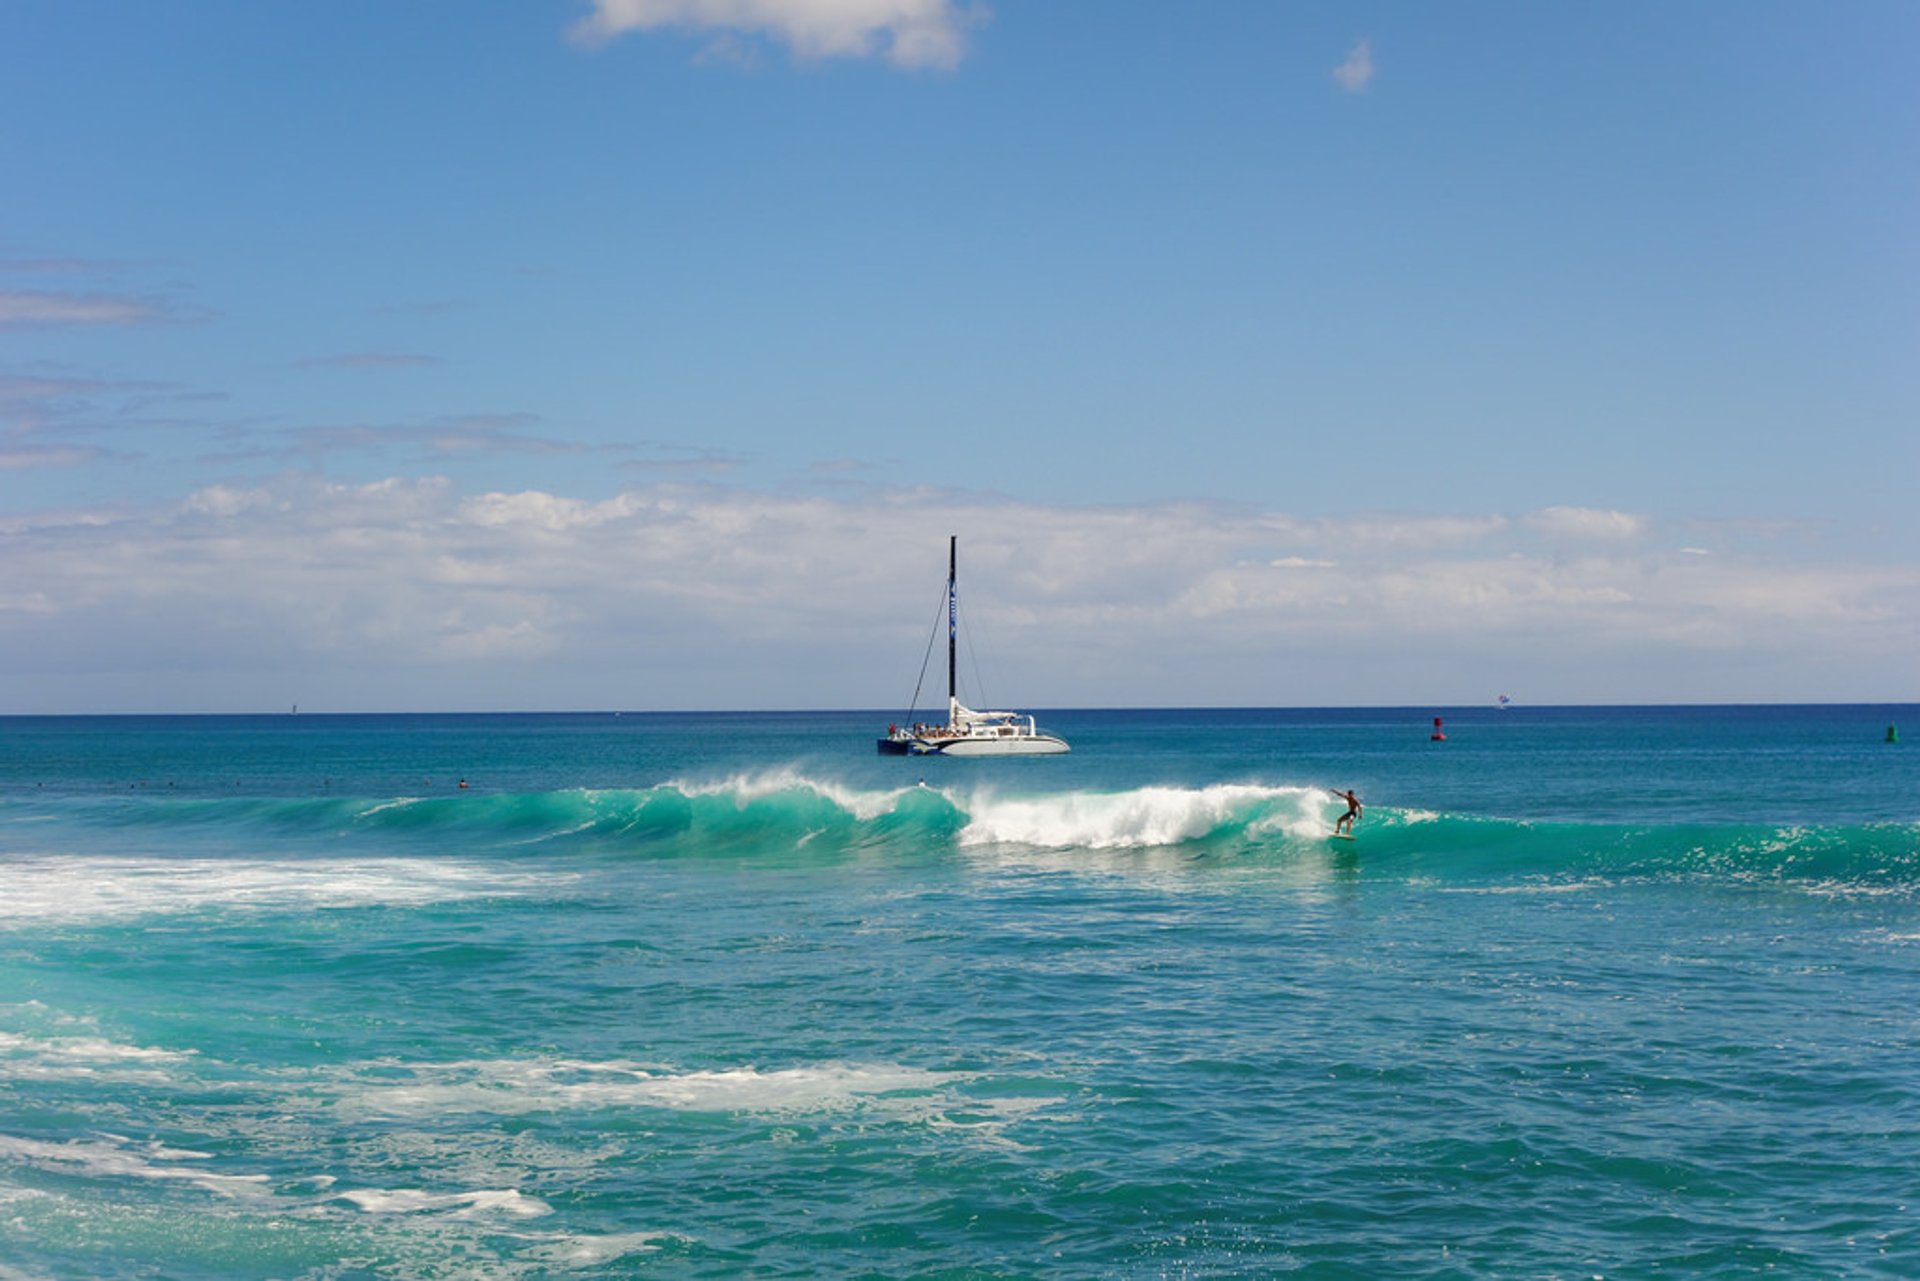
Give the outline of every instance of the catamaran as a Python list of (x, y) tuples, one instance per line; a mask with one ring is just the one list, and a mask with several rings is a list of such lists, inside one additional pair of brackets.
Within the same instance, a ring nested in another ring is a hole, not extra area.
[(919, 723), (889, 726), (887, 733), (876, 741), (879, 753), (890, 755), (1009, 756), (1061, 754), (1071, 750), (1066, 740), (1037, 728), (1034, 717), (1010, 711), (977, 711), (964, 706), (957, 697), (957, 536), (950, 536), (949, 574), (947, 584), (948, 658), (948, 717), (945, 725)]

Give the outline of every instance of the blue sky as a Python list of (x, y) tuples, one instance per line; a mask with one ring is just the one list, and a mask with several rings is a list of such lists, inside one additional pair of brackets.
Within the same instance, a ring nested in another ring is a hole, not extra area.
[(1920, 10), (1906, 3), (1709, 5), (957, 3), (938, 0), (566, 0), (508, 5), (22, 3), (0, 17), (0, 706), (0, 711), (897, 706), (910, 691), (953, 532), (993, 700), (1042, 705), (1389, 703), (1920, 698), (1920, 237)]

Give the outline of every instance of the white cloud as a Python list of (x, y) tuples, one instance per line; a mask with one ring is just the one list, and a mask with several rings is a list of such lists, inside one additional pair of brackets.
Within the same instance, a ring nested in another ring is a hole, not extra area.
[(1549, 536), (1564, 539), (1607, 541), (1627, 541), (1639, 538), (1647, 531), (1646, 518), (1635, 514), (1613, 510), (1564, 506), (1553, 506), (1531, 513), (1525, 519), (1529, 526)]
[[(652, 484), (600, 500), (539, 491), (466, 495), (437, 477), (348, 486), (295, 477), (249, 487), (206, 487), (171, 509), (14, 523), (0, 571), (0, 663), (16, 675), (13, 711), (28, 691), (144, 690), (164, 707), (228, 708), (254, 687), (319, 707), (323, 696), (288, 692), (326, 672), (333, 707), (892, 706), (908, 693), (944, 578), (946, 533), (960, 534), (963, 616), (1003, 701), (1048, 704), (1418, 702), (1524, 682), (1536, 702), (1568, 689), (1603, 698), (1912, 696), (1910, 638), (1920, 627), (1920, 566), (1795, 563), (1723, 552), (1710, 558), (1611, 539), (1580, 558), (1526, 550), (1535, 523), (1496, 516), (1304, 518), (1188, 505), (1067, 509), (915, 489), (842, 500), (696, 485)], [(1798, 676), (1805, 688), (1735, 687), (1731, 673), (1761, 664)]]
[(1375, 74), (1370, 38), (1364, 37), (1358, 40), (1343, 62), (1332, 73), (1335, 80), (1348, 92), (1360, 92), (1369, 85)]
[(965, 54), (967, 31), (985, 10), (964, 7), (953, 0), (593, 0), (593, 12), (574, 26), (571, 34), (582, 43), (602, 44), (628, 32), (676, 28), (712, 33), (715, 44), (708, 58), (741, 62), (740, 36), (771, 38), (787, 45), (800, 60), (880, 56), (899, 68), (953, 68)]
[(274, 504), (271, 496), (265, 489), (240, 489), (214, 484), (189, 494), (182, 506), (183, 511), (190, 514), (229, 518), (250, 511), (269, 508)]
[(1364, 515), (1306, 522), (1288, 522), (1284, 526), (1293, 536), (1323, 546), (1346, 547), (1358, 546), (1373, 549), (1457, 547), (1481, 543), (1506, 529), (1509, 522), (1502, 514), (1429, 516), (1419, 515)]
[(512, 494), (490, 493), (468, 500), (461, 505), (460, 515), (479, 527), (535, 529), (547, 532), (558, 532), (602, 523), (628, 513), (628, 505), (620, 500), (595, 504), (534, 491)]

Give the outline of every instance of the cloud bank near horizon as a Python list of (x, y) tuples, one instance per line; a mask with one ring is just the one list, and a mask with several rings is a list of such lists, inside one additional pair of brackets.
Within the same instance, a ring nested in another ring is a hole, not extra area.
[(1701, 545), (1700, 528), (1662, 532), (1632, 513), (1561, 507), (1526, 513), (1315, 518), (1187, 504), (1073, 509), (923, 490), (876, 493), (859, 501), (660, 483), (595, 501), (535, 490), (465, 494), (441, 477), (344, 484), (293, 475), (258, 487), (205, 487), (175, 506), (140, 511), (40, 513), (0, 521), (10, 566), (0, 590), (0, 658), (16, 676), (0, 711), (235, 710), (297, 701), (313, 710), (892, 706), (904, 702), (943, 588), (946, 534), (960, 534), (964, 618), (990, 672), (989, 698), (1053, 706), (1472, 702), (1513, 686), (1534, 702), (1848, 700), (1912, 696), (1906, 647), (1920, 620), (1920, 570), (1900, 565), (1810, 564)]

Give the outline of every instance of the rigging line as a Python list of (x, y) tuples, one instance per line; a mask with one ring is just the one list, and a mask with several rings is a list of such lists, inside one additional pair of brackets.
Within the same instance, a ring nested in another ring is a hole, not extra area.
[(919, 675), (907, 716), (907, 723), (912, 724), (927, 671), (946, 605), (946, 594), (943, 589), (936, 611)]
[(978, 650), (971, 639), (976, 629), (971, 616), (966, 611), (964, 604), (959, 604), (959, 610), (964, 625), (962, 629), (967, 656), (973, 672), (974, 684), (971, 697), (975, 700), (971, 705), (977, 710), (984, 710), (991, 707), (992, 703), (986, 690), (978, 659)]

